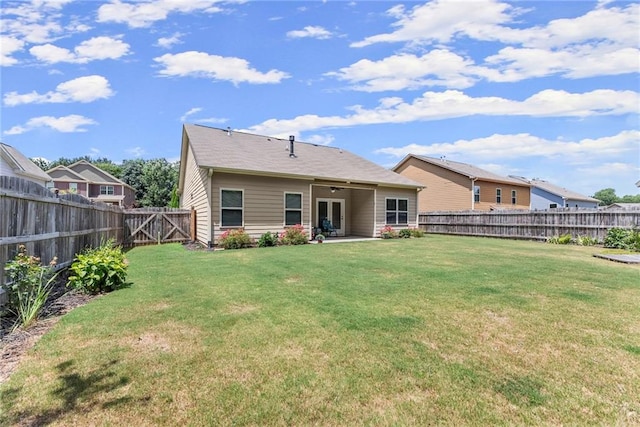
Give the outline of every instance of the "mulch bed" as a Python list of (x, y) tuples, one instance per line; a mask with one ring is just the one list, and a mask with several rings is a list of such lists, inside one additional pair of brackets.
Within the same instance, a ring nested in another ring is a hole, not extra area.
[(85, 304), (97, 297), (93, 295), (87, 295), (74, 290), (68, 290), (65, 285), (67, 280), (64, 272), (59, 277), (37, 321), (27, 329), (14, 328), (15, 317), (6, 317), (0, 318), (0, 384), (7, 380), (11, 374), (17, 367), (25, 354), (38, 340), (42, 336), (52, 328), (62, 316), (74, 308)]

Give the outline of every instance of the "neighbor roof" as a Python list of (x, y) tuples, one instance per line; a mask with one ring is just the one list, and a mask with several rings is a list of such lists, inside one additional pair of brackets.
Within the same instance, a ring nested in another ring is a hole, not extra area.
[(497, 182), (501, 182), (528, 186), (528, 184), (516, 179), (499, 175), (469, 164), (465, 163), (448, 160), (443, 158), (441, 159), (409, 154), (393, 168), (395, 170), (408, 159), (411, 157), (452, 171), (459, 174), (466, 176), (471, 179), (477, 179)]
[(47, 173), (49, 176), (58, 181), (77, 181), (86, 182), (87, 180), (83, 177), (74, 171), (63, 165), (59, 165), (47, 171)]
[(549, 193), (554, 194), (563, 198), (563, 199), (570, 200), (586, 201), (590, 202), (599, 203), (600, 201), (592, 197), (586, 196), (551, 183), (541, 179), (534, 179), (528, 180), (522, 177), (520, 178), (515, 178), (529, 183), (533, 186), (541, 189)]
[(34, 163), (19, 151), (13, 147), (4, 143), (0, 143), (0, 153), (13, 168), (14, 173), (30, 177), (34, 179), (45, 181), (51, 181), (51, 178)]
[(423, 186), (390, 170), (349, 152), (338, 148), (294, 141), (294, 157), (290, 156), (289, 147), (289, 140), (191, 124), (184, 124), (184, 134), (188, 139), (198, 166), (232, 172), (252, 173), (260, 175), (288, 176), (309, 179), (319, 179), (352, 183), (383, 184), (402, 187), (422, 188)]

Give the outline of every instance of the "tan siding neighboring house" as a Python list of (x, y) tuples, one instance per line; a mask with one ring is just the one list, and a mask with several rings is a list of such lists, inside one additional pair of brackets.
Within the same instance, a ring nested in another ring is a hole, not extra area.
[(529, 209), (530, 201), (530, 186), (516, 179), (501, 176), (468, 164), (442, 159), (438, 159), (409, 154), (392, 169), (398, 173), (424, 185), (425, 189), (419, 194), (419, 208), (421, 212), (442, 211), (480, 210), (486, 211), (496, 209)]
[(402, 198), (400, 209), (395, 213), (393, 227), (402, 228), (417, 226), (417, 195), (422, 185), (346, 151), (336, 148), (202, 126), (186, 124), (183, 129), (179, 188), (181, 207), (197, 209), (197, 241), (211, 246), (216, 244), (222, 233), (229, 229), (242, 228), (255, 239), (267, 232), (280, 232), (299, 222), (312, 235), (324, 218), (328, 218), (337, 229), (337, 235), (375, 237), (386, 224), (385, 198)]

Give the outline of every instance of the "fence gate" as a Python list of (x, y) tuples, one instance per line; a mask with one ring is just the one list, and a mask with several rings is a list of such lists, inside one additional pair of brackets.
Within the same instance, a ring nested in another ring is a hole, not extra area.
[(128, 247), (150, 244), (157, 244), (173, 242), (184, 242), (192, 240), (190, 232), (191, 224), (191, 211), (187, 210), (167, 208), (143, 208), (139, 209), (125, 210), (124, 215), (124, 229), (125, 227), (124, 245)]

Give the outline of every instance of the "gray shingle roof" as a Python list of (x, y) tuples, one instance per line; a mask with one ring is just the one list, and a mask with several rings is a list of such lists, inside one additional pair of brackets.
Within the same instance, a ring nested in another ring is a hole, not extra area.
[(538, 179), (532, 179), (529, 181), (531, 185), (553, 194), (560, 196), (566, 199), (583, 201), (594, 202), (599, 202), (599, 200), (588, 196), (583, 195), (565, 188), (558, 186), (544, 180)]
[(412, 155), (417, 159), (445, 168), (452, 171), (466, 176), (472, 179), (476, 178), (478, 179), (522, 185), (528, 185), (520, 180), (499, 175), (469, 164), (442, 159), (432, 158), (424, 156)]
[(0, 149), (6, 157), (8, 157), (16, 168), (16, 172), (23, 175), (29, 176), (35, 179), (46, 181), (51, 181), (51, 178), (34, 163), (19, 151), (13, 147), (4, 143), (0, 143)]
[(302, 178), (310, 178), (334, 181), (356, 183), (381, 184), (392, 186), (419, 188), (423, 186), (390, 170), (347, 151), (337, 148), (294, 141), (294, 157), (290, 156), (288, 140), (214, 128), (199, 125), (185, 124), (184, 131), (189, 140), (197, 164), (201, 167), (230, 171), (238, 171), (260, 175), (288, 176)]

